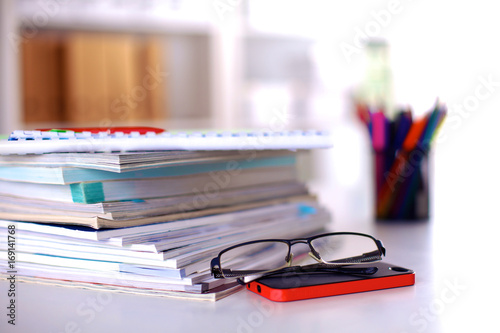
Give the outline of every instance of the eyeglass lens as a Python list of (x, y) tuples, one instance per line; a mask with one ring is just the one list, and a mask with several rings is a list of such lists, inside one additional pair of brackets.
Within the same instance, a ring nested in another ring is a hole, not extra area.
[(322, 260), (327, 263), (338, 264), (347, 264), (368, 262), (380, 260), (381, 258), (381, 254), (374, 240), (368, 237), (359, 235), (343, 234), (335, 235), (326, 236), (314, 239), (311, 242), (312, 247), (316, 250)]

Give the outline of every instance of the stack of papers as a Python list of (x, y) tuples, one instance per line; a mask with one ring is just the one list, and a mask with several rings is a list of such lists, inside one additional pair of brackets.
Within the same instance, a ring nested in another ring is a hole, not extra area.
[[(9, 239), (14, 242), (0, 242), (0, 274), (16, 274), (19, 281), (42, 283), (152, 295), (216, 301), (242, 288), (232, 279), (214, 279), (210, 272), (210, 260), (226, 247), (250, 240), (268, 238), (294, 238), (314, 234), (324, 230), (330, 216), (320, 205), (304, 184), (298, 181), (295, 168), (297, 152), (285, 150), (263, 150), (250, 152), (226, 151), (165, 151), (143, 152), (57, 153), (23, 155), (0, 155), (0, 239)], [(247, 265), (253, 265), (270, 260), (264, 254)], [(11, 253), (16, 260), (8, 259)]]

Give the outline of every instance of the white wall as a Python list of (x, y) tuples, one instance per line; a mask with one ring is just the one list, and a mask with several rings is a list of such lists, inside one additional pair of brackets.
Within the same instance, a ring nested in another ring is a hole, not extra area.
[(360, 78), (362, 63), (362, 48), (355, 47), (355, 52), (348, 58), (342, 50), (342, 45), (356, 46), (360, 32), (385, 39), (390, 43), (396, 103), (411, 104), (418, 115), (428, 111), (438, 97), (449, 106), (448, 119), (435, 146), (434, 193), (434, 210), (436, 216), (450, 216), (450, 224), (453, 215), (487, 218), (498, 221), (495, 207), (499, 198), (500, 178), (498, 174), (500, 160), (496, 145), (499, 141), (500, 105), (500, 54), (498, 10), (494, 2), (481, 0), (472, 2), (444, 1), (385, 0), (381, 1), (344, 1), (340, 2), (310, 1), (298, 12), (273, 8), (277, 12), (269, 13), (268, 25), (272, 25), (273, 14), (275, 24), (282, 26), (287, 21), (320, 37), (313, 55), (317, 62), (322, 86), (319, 96), (318, 114), (327, 118), (336, 138), (336, 146), (332, 151), (319, 153), (324, 159), (319, 173), (330, 185), (330, 194), (327, 199), (333, 208), (338, 220), (370, 217), (371, 187), (366, 182), (369, 177), (366, 137), (352, 121), (343, 115), (347, 104), (346, 94)]

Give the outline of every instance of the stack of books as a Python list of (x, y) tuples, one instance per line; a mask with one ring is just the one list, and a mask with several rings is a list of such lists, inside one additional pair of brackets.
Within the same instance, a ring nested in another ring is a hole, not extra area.
[[(0, 142), (0, 172), (0, 238), (7, 241), (0, 242), (0, 274), (14, 275), (21, 281), (111, 290), (134, 293), (208, 300), (216, 300), (241, 289), (233, 279), (213, 279), (210, 270), (210, 260), (226, 247), (254, 239), (271, 238), (296, 238), (321, 232), (329, 222), (329, 214), (298, 179), (296, 169), (297, 151), (289, 144), (271, 144), (278, 142), (293, 142), (293, 138), (282, 140), (285, 132), (257, 149), (200, 150), (195, 146), (204, 140), (205, 134), (190, 136), (197, 143), (184, 150), (151, 150), (146, 139), (159, 140), (154, 133), (88, 133), (80, 137), (84, 150), (89, 140), (112, 140), (126, 137), (131, 141), (144, 140), (140, 151), (108, 151), (86, 152), (71, 148), (64, 152), (52, 152), (51, 140), (61, 144), (79, 141), (74, 131), (52, 134), (33, 132), (13, 133), (9, 141)], [(304, 147), (309, 143), (312, 147), (329, 146), (328, 137), (304, 131), (301, 141)], [(32, 144), (38, 154), (6, 154), (17, 147), (27, 149)], [(265, 253), (259, 253), (253, 262), (247, 263), (249, 267), (268, 260)]]

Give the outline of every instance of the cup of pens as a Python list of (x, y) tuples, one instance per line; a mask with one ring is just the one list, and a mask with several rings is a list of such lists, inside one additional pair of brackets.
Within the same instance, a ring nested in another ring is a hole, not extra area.
[(373, 151), (373, 173), (375, 193), (375, 205), (374, 209), (377, 220), (427, 220), (429, 216), (429, 178), (430, 173), (429, 158), (432, 143), (446, 116), (446, 107), (437, 103), (433, 109), (422, 117), (414, 119), (411, 109), (398, 112), (392, 120), (383, 110), (360, 103), (356, 105), (356, 110), (359, 117), (366, 125), (370, 134)]

